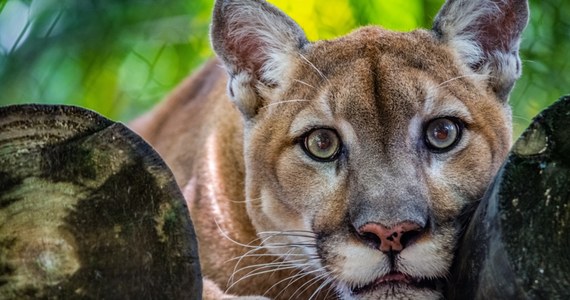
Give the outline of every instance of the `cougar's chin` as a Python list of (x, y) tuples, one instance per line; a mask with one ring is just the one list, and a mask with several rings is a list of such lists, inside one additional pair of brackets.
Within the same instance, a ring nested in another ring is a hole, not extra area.
[(378, 279), (373, 282), (363, 287), (351, 287), (347, 285), (338, 287), (339, 293), (342, 299), (351, 300), (379, 300), (383, 299), (387, 300), (402, 299), (420, 299), (433, 300), (442, 299), (442, 293), (436, 287), (438, 284), (434, 282), (425, 282), (421, 281), (415, 282), (379, 282), (383, 280)]
[(345, 285), (339, 289), (344, 299), (356, 299), (360, 300), (369, 299), (441, 299), (441, 287), (440, 280), (434, 279), (428, 279), (416, 278), (400, 272), (391, 272), (364, 284), (350, 285)]

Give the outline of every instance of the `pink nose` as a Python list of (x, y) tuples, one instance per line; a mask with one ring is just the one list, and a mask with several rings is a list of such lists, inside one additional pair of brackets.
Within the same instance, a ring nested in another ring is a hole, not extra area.
[(405, 221), (389, 228), (377, 223), (368, 223), (362, 226), (358, 231), (361, 238), (370, 243), (376, 248), (385, 253), (392, 252), (400, 252), (411, 242), (423, 232), (423, 228), (418, 224), (413, 222)]

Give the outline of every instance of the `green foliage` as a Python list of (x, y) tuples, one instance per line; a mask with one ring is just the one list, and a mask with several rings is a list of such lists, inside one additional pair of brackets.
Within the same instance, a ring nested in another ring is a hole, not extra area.
[(530, 119), (561, 96), (565, 94), (570, 94), (570, 56), (569, 52), (570, 46), (570, 1), (564, 0), (556, 0), (540, 1), (530, 1), (531, 19), (523, 37), (521, 48), (521, 54), (523, 61), (523, 75), (517, 84), (511, 96), (511, 103), (513, 107), (513, 120), (515, 124), (515, 133), (519, 132), (530, 123)]
[(162, 1), (144, 0), (132, 1), (34, 0), (28, 1), (8, 0), (0, 15), (0, 104), (31, 102), (75, 104), (93, 109), (111, 118), (127, 120), (149, 109), (191, 71), (211, 55), (207, 34), (211, 4), (209, 0), (175, 1)]
[[(202, 63), (213, 55), (210, 49), (208, 38), (209, 21), (213, 0), (105, 0), (0, 0), (0, 105), (29, 102), (74, 104), (93, 109), (111, 118), (126, 121), (148, 110)], [(537, 112), (570, 90), (570, 65), (566, 51), (570, 48), (570, 3), (566, 0), (531, 0), (532, 19), (525, 33), (521, 49), (525, 72), (511, 96), (515, 125), (515, 137)], [(376, 24), (393, 30), (410, 30), (420, 27), (429, 28), (443, 0), (374, 1), (348, 0), (325, 1), (321, 0), (269, 0), (289, 14), (305, 29), (310, 39), (332, 38), (344, 34), (361, 25)]]

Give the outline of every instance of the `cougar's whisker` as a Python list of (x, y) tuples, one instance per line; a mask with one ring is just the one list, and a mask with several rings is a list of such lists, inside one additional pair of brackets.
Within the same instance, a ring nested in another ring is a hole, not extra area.
[(264, 274), (276, 272), (286, 270), (296, 269), (299, 267), (295, 265), (292, 266), (287, 266), (279, 268), (252, 273), (240, 278), (240, 279), (231, 284), (226, 290), (226, 292), (228, 291), (234, 286), (240, 282), (247, 279), (252, 277), (255, 276), (263, 275)]
[[(330, 285), (333, 281), (334, 280), (330, 277), (323, 282), (321, 284), (309, 298), (308, 300), (314, 299), (313, 298), (313, 297), (317, 297), (323, 290), (325, 288)], [(330, 288), (325, 296), (325, 298), (326, 300), (329, 292), (330, 292)], [(327, 272), (325, 277), (328, 276), (330, 276), (330, 273)]]
[(310, 100), (302, 99), (291, 99), (289, 100), (284, 100), (272, 103), (270, 103), (264, 106), (263, 108), (266, 108), (272, 106), (289, 103), (304, 102), (310, 102)]
[(289, 279), (290, 281), (281, 291), (280, 293), (276, 295), (276, 299), (277, 298), (292, 285), (296, 282), (308, 276), (310, 276), (315, 273), (317, 273), (321, 271), (320, 269), (309, 271), (307, 271), (308, 267), (307, 265), (306, 267), (301, 269), (298, 273), (285, 279)]
[(296, 79), (294, 81), (302, 84), (306, 86), (310, 87), (314, 89), (316, 89), (315, 87), (303, 81)]
[(325, 268), (320, 268), (310, 273), (322, 273), (319, 275), (315, 276), (298, 287), (296, 291), (291, 295), (289, 299), (297, 299), (293, 297), (298, 294), (301, 295), (308, 289), (316, 283), (317, 283), (321, 280), (326, 276), (326, 272), (323, 272)]
[(318, 75), (329, 83), (330, 83), (329, 79), (311, 62), (301, 53), (298, 53), (302, 60), (307, 63), (310, 67), (316, 71)]
[(468, 75), (463, 75), (455, 77), (452, 78), (445, 81), (444, 81), (437, 86), (440, 87), (444, 86), (449, 83), (462, 78), (473, 77), (486, 77), (486, 78), (490, 77), (490, 75), (478, 74), (466, 74)]

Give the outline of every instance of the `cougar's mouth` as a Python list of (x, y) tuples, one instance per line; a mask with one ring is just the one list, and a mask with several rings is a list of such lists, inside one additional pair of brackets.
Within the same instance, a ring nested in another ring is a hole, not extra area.
[(423, 279), (415, 278), (400, 272), (391, 272), (376, 279), (364, 285), (351, 288), (351, 293), (356, 296), (360, 295), (380, 289), (383, 287), (398, 287), (405, 288), (422, 289), (426, 289), (437, 290), (437, 280), (427, 279)]

